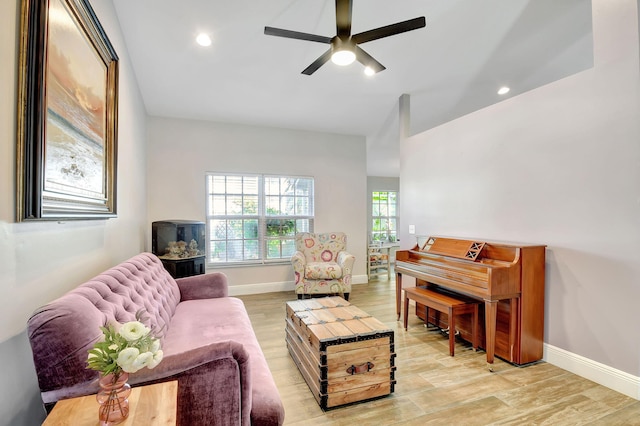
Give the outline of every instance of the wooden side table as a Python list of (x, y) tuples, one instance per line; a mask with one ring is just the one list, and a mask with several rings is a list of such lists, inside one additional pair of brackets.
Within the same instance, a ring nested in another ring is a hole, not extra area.
[[(130, 411), (127, 420), (120, 424), (124, 426), (141, 425), (176, 425), (177, 407), (177, 381), (172, 381), (152, 385), (133, 387), (129, 399), (129, 405)], [(98, 405), (95, 395), (90, 395), (71, 399), (59, 400), (43, 423), (43, 426), (95, 426), (99, 425), (98, 416)]]

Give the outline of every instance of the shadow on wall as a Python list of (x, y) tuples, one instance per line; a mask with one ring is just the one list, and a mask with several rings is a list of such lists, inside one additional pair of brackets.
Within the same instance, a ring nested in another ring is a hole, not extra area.
[(2, 381), (0, 381), (0, 413), (13, 413), (13, 418), (5, 418), (0, 415), (0, 426), (30, 426), (42, 424), (46, 416), (41, 399), (30, 346), (25, 330), (24, 332), (10, 339), (0, 343), (0, 358), (3, 366)]

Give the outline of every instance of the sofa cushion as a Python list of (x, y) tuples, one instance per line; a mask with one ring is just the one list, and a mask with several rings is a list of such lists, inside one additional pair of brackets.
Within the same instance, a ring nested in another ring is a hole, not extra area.
[(311, 262), (306, 265), (305, 270), (305, 278), (317, 280), (318, 279), (337, 279), (342, 277), (342, 269), (337, 263), (333, 262)]
[[(245, 381), (241, 392), (246, 393), (246, 386), (251, 388), (251, 416), (252, 424), (276, 424), (284, 417), (280, 397), (267, 363), (263, 355), (242, 300), (232, 297), (192, 300), (180, 302), (172, 319), (172, 323), (165, 339), (166, 343), (163, 349), (165, 357), (180, 356), (183, 352), (195, 347), (207, 345), (217, 342), (228, 340), (234, 342), (240, 342), (249, 356), (250, 372), (251, 378)], [(219, 387), (215, 391), (225, 392), (225, 388)]]

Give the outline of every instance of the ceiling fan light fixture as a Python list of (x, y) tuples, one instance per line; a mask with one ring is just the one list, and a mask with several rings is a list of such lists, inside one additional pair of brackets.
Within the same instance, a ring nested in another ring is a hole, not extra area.
[(206, 47), (211, 45), (212, 41), (209, 35), (205, 33), (200, 33), (196, 38), (196, 42), (201, 46)]
[(355, 44), (349, 39), (343, 39), (336, 36), (332, 41), (332, 45), (331, 49), (332, 51), (331, 58), (332, 62), (336, 64), (341, 66), (345, 66), (349, 65), (354, 62), (356, 58), (355, 51)]
[(349, 65), (355, 61), (356, 57), (355, 53), (347, 49), (341, 49), (343, 50), (338, 50), (332, 53), (331, 59), (333, 63), (341, 66), (345, 66)]

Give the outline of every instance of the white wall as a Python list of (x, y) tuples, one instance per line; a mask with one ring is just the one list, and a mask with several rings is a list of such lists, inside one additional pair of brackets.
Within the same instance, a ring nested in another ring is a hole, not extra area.
[(372, 135), (367, 137), (367, 172), (368, 176), (392, 177), (397, 178), (400, 173), (400, 161), (398, 137), (404, 129), (402, 126), (406, 123), (400, 121), (399, 117), (402, 113), (402, 109), (397, 102), (379, 129), (371, 129), (377, 131)]
[[(148, 122), (148, 201), (149, 223), (156, 220), (175, 219), (206, 220), (205, 172), (257, 173), (312, 176), (315, 182), (315, 232), (343, 231), (347, 233), (347, 248), (358, 259), (365, 259), (366, 229), (366, 143), (364, 137), (350, 136), (190, 120), (153, 117)], [(232, 294), (293, 290), (293, 269), (288, 264), (223, 269), (229, 277)], [(357, 262), (354, 271), (354, 280), (366, 280), (366, 270), (363, 262)], [(150, 251), (150, 237), (147, 245)]]
[(640, 287), (640, 266), (637, 249), (640, 245), (640, 88), (637, 2), (633, 0), (593, 0), (594, 68), (505, 101), (412, 137), (401, 143), (402, 247), (407, 249), (413, 241), (408, 234), (408, 225), (416, 224), (416, 233), (547, 244), (545, 311), (545, 343), (551, 347), (556, 347), (637, 377), (640, 373), (640, 346), (638, 342)]
[(0, 291), (3, 296), (0, 300), (0, 357), (3, 367), (3, 379), (0, 383), (0, 424), (25, 425), (39, 424), (44, 417), (30, 350), (25, 332), (27, 319), (34, 310), (107, 268), (141, 251), (144, 247), (147, 232), (145, 166), (146, 147), (144, 143), (146, 116), (112, 4), (110, 0), (91, 0), (92, 4), (120, 58), (120, 97), (118, 183), (118, 219), (86, 221), (15, 223), (15, 165), (18, 43), (20, 6), (20, 0), (5, 0), (0, 2), (0, 132)]

